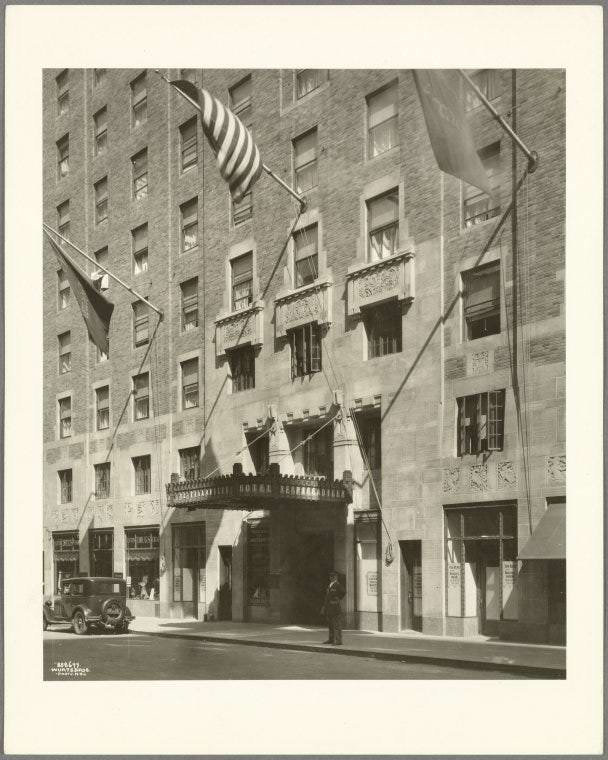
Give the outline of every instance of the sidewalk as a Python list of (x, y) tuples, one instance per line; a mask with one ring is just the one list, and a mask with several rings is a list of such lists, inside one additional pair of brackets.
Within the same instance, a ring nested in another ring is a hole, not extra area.
[(130, 625), (133, 632), (176, 638), (194, 638), (198, 640), (294, 650), (321, 652), (412, 662), (439, 664), (514, 672), (541, 678), (566, 678), (566, 647), (500, 642), (478, 637), (471, 640), (420, 635), (414, 632), (396, 634), (349, 630), (344, 631), (342, 646), (323, 645), (327, 634), (326, 628), (305, 627), (290, 625), (220, 622), (204, 622), (193, 619), (168, 619), (139, 617)]

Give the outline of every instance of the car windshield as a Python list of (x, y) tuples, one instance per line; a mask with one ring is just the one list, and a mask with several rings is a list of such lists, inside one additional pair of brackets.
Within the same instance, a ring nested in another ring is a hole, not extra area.
[(96, 585), (95, 591), (100, 594), (121, 594), (121, 584), (118, 582), (114, 582), (108, 581), (106, 582), (98, 582)]

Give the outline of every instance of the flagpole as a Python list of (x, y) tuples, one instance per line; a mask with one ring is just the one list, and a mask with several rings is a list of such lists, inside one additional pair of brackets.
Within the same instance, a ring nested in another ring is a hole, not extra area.
[(539, 159), (538, 152), (530, 150), (506, 121), (497, 111), (472, 80), (461, 68), (458, 71), (475, 93), (479, 99), (490, 112), (494, 118), (509, 135), (528, 158), (529, 172), (533, 173), (537, 167)]
[(43, 232), (51, 239), (50, 231), (65, 243), (66, 243), (88, 260), (111, 277), (129, 292), (158, 313), (161, 318), (163, 317), (163, 311), (154, 305), (143, 296), (98, 262), (73, 243), (47, 224), (43, 223)]
[[(274, 173), (270, 169), (266, 164), (261, 164), (264, 171), (288, 192), (300, 203), (302, 210), (306, 205), (306, 199), (294, 190), (283, 180)], [(174, 87), (176, 91), (202, 114), (202, 111), (199, 104), (178, 88)], [(171, 83), (159, 69), (153, 69), (167, 84), (171, 85)]]

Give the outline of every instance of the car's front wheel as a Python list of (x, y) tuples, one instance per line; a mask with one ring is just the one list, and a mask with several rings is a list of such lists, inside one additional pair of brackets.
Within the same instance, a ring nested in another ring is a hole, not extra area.
[(87, 633), (88, 629), (86, 621), (82, 612), (80, 611), (76, 611), (72, 619), (72, 622), (74, 633), (78, 635), (83, 635)]

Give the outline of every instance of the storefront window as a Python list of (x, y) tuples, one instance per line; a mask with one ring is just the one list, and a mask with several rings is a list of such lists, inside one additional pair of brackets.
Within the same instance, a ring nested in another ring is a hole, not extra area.
[(77, 576), (79, 571), (79, 535), (77, 531), (72, 532), (56, 533), (53, 534), (54, 576), (54, 593), (59, 593), (59, 589), (61, 584), (64, 579)]
[(173, 601), (180, 602), (204, 602), (205, 598), (205, 524), (194, 524), (173, 525), (172, 533), (173, 537)]
[(446, 583), (446, 599), (447, 615), (457, 617), (479, 617), (484, 620), (494, 620), (517, 619), (517, 597), (516, 582), (518, 570), (517, 557), (516, 510), (514, 506), (487, 506), (463, 508), (445, 508)]
[(127, 572), (127, 584), (129, 588), (129, 595), (131, 599), (159, 600), (159, 528), (149, 528), (125, 529)]
[(249, 605), (268, 605), (270, 601), (269, 577), (270, 573), (270, 558), (269, 529), (268, 518), (262, 518), (249, 521), (247, 525), (247, 597)]

